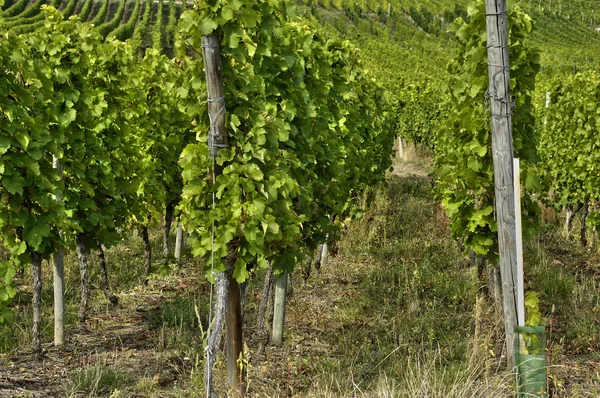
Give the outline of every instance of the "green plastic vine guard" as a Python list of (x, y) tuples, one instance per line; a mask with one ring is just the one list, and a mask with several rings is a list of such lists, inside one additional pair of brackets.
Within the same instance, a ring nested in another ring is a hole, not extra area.
[(515, 343), (515, 360), (517, 379), (517, 398), (532, 397), (547, 397), (546, 368), (547, 368), (546, 349), (546, 341), (545, 326), (515, 326), (514, 330), (516, 334)]

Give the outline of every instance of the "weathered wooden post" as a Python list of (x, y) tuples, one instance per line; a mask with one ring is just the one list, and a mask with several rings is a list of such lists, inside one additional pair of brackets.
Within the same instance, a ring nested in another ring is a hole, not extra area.
[[(205, 383), (208, 397), (216, 397), (212, 384), (212, 368), (216, 359), (216, 353), (219, 343), (222, 326), (224, 319), (227, 327), (226, 339), (228, 379), (232, 393), (236, 396), (245, 394), (245, 388), (242, 369), (236, 364), (243, 351), (241, 314), (240, 287), (237, 281), (232, 276), (237, 256), (235, 247), (231, 246), (227, 257), (223, 259), (228, 271), (219, 272), (217, 276), (217, 295), (215, 303), (215, 317), (210, 335), (208, 336), (207, 355), (205, 366)], [(208, 100), (208, 111), (211, 122), (209, 143), (211, 156), (215, 159), (220, 149), (228, 147), (229, 139), (225, 126), (225, 118), (226, 112), (219, 40), (217, 32), (202, 37), (202, 51), (205, 71)], [(213, 161), (214, 178), (222, 173), (222, 167)]]
[(495, 198), (498, 228), (499, 259), (502, 282), (504, 320), (506, 337), (507, 361), (509, 368), (514, 367), (514, 328), (517, 324), (517, 303), (516, 296), (517, 262), (517, 253), (514, 200), (513, 169), (512, 120), (512, 105), (510, 99), (510, 78), (506, 0), (485, 0), (486, 10), (487, 39), (488, 55), (489, 87), (488, 93), (490, 97), (492, 121), (492, 146), (494, 170)]

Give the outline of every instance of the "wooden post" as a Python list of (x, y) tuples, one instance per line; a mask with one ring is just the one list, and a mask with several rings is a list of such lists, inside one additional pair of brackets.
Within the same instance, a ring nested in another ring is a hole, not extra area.
[(242, 355), (243, 351), (242, 318), (241, 309), (241, 291), (239, 283), (231, 276), (229, 276), (229, 282), (227, 311), (225, 319), (227, 332), (226, 339), (227, 360), (228, 380), (230, 386), (236, 397), (245, 395), (245, 389), (243, 377), (244, 372), (238, 362)]
[[(53, 276), (54, 298), (54, 346), (62, 346), (64, 343), (64, 281), (64, 250), (60, 249), (53, 257)], [(62, 179), (62, 168), (57, 158), (53, 156), (53, 167), (59, 170), (60, 179)], [(56, 201), (62, 201), (62, 193), (59, 193), (55, 198)]]
[(398, 136), (398, 153), (399, 157), (401, 160), (405, 160), (404, 151), (404, 145), (403, 140), (401, 136)]
[[(322, 267), (327, 265), (328, 255), (328, 244), (326, 239), (325, 243), (323, 243), (322, 248), (320, 261)], [(329, 235), (328, 233), (327, 235), (327, 239), (328, 239)]]
[(275, 287), (274, 310), (272, 337), (273, 344), (278, 345), (282, 344), (283, 340), (283, 336), (285, 315), (286, 296), (287, 284), (287, 274), (285, 271), (277, 278)]
[(53, 255), (53, 263), (54, 267), (53, 274), (54, 296), (54, 345), (58, 347), (63, 345), (65, 341), (64, 330), (64, 254), (64, 250), (62, 249)]
[(514, 205), (512, 123), (512, 106), (510, 100), (510, 73), (508, 51), (508, 38), (506, 4), (506, 0), (485, 0), (486, 10), (489, 83), (489, 94), (491, 98), (492, 132), (492, 146), (494, 169), (495, 199), (498, 228), (499, 260), (502, 283), (504, 320), (505, 328), (508, 367), (512, 369), (514, 365), (514, 327), (517, 323), (516, 295), (517, 261), (515, 217)]
[(181, 223), (179, 223), (178, 226), (176, 234), (176, 238), (174, 254), (176, 260), (178, 261), (181, 259), (181, 255), (183, 243), (183, 227)]
[[(217, 274), (217, 295), (215, 303), (215, 321), (210, 332), (205, 365), (205, 376), (207, 395), (211, 397), (216, 396), (212, 386), (212, 368), (216, 359), (216, 353), (219, 343), (223, 316), (227, 327), (226, 342), (228, 362), (228, 378), (232, 393), (236, 396), (245, 394), (244, 374), (241, 368), (237, 366), (237, 359), (241, 357), (243, 348), (242, 333), (240, 295), (240, 286), (232, 276), (237, 258), (236, 246), (230, 245), (229, 254), (223, 261), (228, 269)], [(214, 31), (211, 35), (202, 37), (202, 52), (204, 64), (208, 99), (208, 112), (211, 123), (211, 148), (210, 146), (211, 156), (215, 159), (220, 149), (228, 147), (229, 139), (225, 126), (225, 117), (226, 113), (223, 80), (218, 33)], [(214, 178), (222, 173), (223, 166), (213, 161)]]

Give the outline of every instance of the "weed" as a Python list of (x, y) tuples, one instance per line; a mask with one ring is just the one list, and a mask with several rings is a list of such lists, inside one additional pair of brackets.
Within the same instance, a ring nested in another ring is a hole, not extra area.
[(72, 372), (64, 386), (65, 394), (70, 397), (89, 396), (97, 396), (109, 394), (118, 388), (122, 388), (124, 384), (131, 382), (131, 376), (103, 363), (99, 363)]

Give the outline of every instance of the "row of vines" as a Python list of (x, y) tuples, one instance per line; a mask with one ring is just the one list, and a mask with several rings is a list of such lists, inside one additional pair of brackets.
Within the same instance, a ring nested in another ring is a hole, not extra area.
[[(150, 4), (137, 1), (131, 13), (143, 21), (135, 26), (115, 23), (126, 12), (122, 2), (113, 19), (95, 27), (76, 18), (65, 20), (58, 10), (41, 4), (42, 25), (31, 33), (16, 35), (9, 29), (2, 30), (1, 54), (0, 151), (0, 231), (10, 258), (0, 264), (0, 322), (10, 321), (10, 302), (16, 293), (12, 281), (18, 269), (31, 264), (33, 272), (34, 352), (41, 355), (41, 318), (42, 260), (57, 256), (61, 250), (76, 250), (81, 274), (81, 303), (78, 320), (85, 323), (89, 297), (88, 255), (92, 249), (100, 252), (103, 291), (113, 304), (119, 299), (109, 291), (103, 251), (118, 242), (127, 231), (139, 230), (145, 245), (146, 276), (153, 272), (147, 229), (165, 216), (166, 232), (173, 217), (181, 218), (188, 232), (193, 255), (202, 259), (209, 280), (214, 281), (216, 272), (226, 272), (233, 284), (247, 281), (253, 268), (271, 268), (278, 274), (290, 270), (323, 243), (337, 235), (340, 223), (357, 209), (362, 191), (383, 180), (391, 164), (394, 136), (392, 108), (379, 85), (364, 72), (356, 50), (349, 42), (323, 32), (314, 20), (299, 18), (292, 4), (268, 0), (198, 5), (182, 15), (174, 60), (160, 54), (166, 42), (164, 31), (175, 32), (174, 1), (164, 18), (160, 1), (156, 15), (150, 11)], [(222, 46), (224, 98), (208, 98), (202, 58), (202, 37), (217, 33)], [(207, 103), (224, 100), (223, 116), (230, 142), (214, 156)], [(140, 60), (139, 43), (150, 34), (153, 44)], [(94, 18), (105, 20), (109, 2), (104, 2)], [(132, 32), (135, 40), (122, 42), (119, 30)]]

